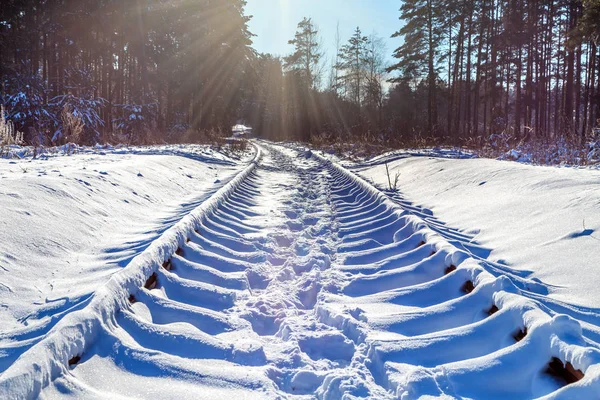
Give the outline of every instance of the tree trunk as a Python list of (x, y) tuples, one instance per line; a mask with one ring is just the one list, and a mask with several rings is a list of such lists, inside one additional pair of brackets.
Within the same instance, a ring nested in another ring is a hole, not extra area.
[(521, 127), (522, 105), (522, 92), (521, 88), (522, 70), (522, 48), (523, 47), (519, 46), (518, 53), (516, 60), (516, 79), (515, 90), (516, 94), (514, 115), (515, 121), (514, 129), (515, 129), (514, 135), (517, 141), (521, 139)]
[(434, 60), (435, 49), (433, 39), (433, 8), (431, 0), (427, 0), (428, 14), (428, 45), (429, 47), (428, 56), (428, 127), (429, 135), (433, 136), (437, 136), (437, 111), (436, 88), (436, 82)]

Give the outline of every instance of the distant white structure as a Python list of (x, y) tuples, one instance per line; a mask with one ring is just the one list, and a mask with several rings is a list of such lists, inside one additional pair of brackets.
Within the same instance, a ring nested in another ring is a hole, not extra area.
[(236, 137), (250, 136), (252, 133), (252, 128), (246, 126), (242, 124), (238, 124), (232, 127), (233, 136)]

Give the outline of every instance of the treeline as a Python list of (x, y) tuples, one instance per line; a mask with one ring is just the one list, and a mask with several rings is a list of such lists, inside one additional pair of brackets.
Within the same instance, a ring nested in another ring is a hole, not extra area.
[(257, 132), (268, 138), (276, 140), (330, 141), (341, 140), (354, 140), (368, 136), (374, 136), (385, 129), (384, 109), (387, 105), (386, 94), (385, 48), (381, 39), (375, 35), (364, 36), (359, 27), (345, 44), (338, 40), (337, 54), (329, 63), (323, 53), (318, 29), (310, 18), (304, 18), (299, 24), (294, 38), (289, 43), (295, 48), (291, 54), (283, 58), (264, 55), (259, 56), (257, 67), (260, 78), (256, 93), (253, 97), (254, 112), (247, 119)]
[(82, 121), (85, 141), (128, 141), (132, 143), (199, 140), (213, 132), (225, 132), (238, 121), (251, 125), (258, 134), (269, 139), (351, 143), (359, 141), (387, 145), (454, 143), (481, 145), (498, 133), (514, 142), (565, 137), (581, 143), (600, 119), (600, 0), (399, 0), (400, 19), (396, 36), (403, 38), (402, 45), (393, 51), (394, 63), (386, 63), (391, 52), (377, 34), (364, 34), (358, 27), (349, 39), (337, 36), (335, 54), (324, 54), (320, 31), (310, 18), (303, 18), (290, 42), (293, 52), (284, 57), (256, 53), (252, 46), (244, 0), (7, 0), (0, 6), (0, 95), (9, 117), (29, 142), (54, 143), (66, 142), (65, 112)]
[(0, 7), (0, 95), (9, 116), (28, 142), (57, 143), (67, 140), (61, 116), (65, 109), (84, 123), (83, 140), (87, 142), (124, 141), (141, 143), (163, 140), (182, 140), (185, 133), (190, 141), (202, 131), (232, 125), (244, 106), (253, 81), (251, 63), (255, 56), (244, 10), (244, 0), (5, 0)]
[(483, 138), (503, 132), (518, 141), (523, 139), (565, 136), (584, 138), (600, 116), (600, 53), (598, 49), (600, 30), (600, 0), (554, 0), (542, 1), (520, 0), (484, 0), (456, 1), (434, 0), (405, 0), (401, 8), (401, 18), (406, 24), (395, 34), (404, 38), (404, 44), (393, 53), (398, 62), (389, 69), (399, 71), (397, 91), (401, 87), (411, 92), (420, 106), (415, 110), (417, 118), (426, 124), (416, 124), (418, 130), (434, 137), (447, 137), (456, 142), (470, 138)]
[(309, 18), (300, 22), (296, 36), (290, 42), (295, 50), (291, 55), (281, 60), (263, 56), (264, 70), (261, 115), (251, 121), (267, 136), (336, 142), (375, 142), (385, 145), (417, 145), (427, 143), (465, 144), (482, 147), (500, 133), (505, 141), (521, 143), (533, 140), (549, 141), (567, 137), (571, 143), (582, 145), (600, 119), (600, 0), (551, 0), (543, 2), (524, 0), (406, 0), (400, 3), (400, 29), (393, 36), (403, 38), (403, 44), (393, 52), (396, 63), (386, 65), (386, 49), (377, 35), (364, 36), (359, 29), (345, 42), (338, 41), (336, 54), (326, 62), (320, 50), (318, 29)]

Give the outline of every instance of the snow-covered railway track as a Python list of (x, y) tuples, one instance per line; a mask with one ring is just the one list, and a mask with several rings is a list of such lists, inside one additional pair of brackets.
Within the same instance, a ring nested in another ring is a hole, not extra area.
[[(554, 315), (529, 296), (508, 277), (489, 273), (482, 261), (461, 250), (414, 213), (398, 205), (362, 179), (312, 153), (259, 143), (256, 161), (190, 215), (167, 232), (98, 291), (84, 308), (66, 314), (59, 323), (0, 376), (0, 398), (325, 398), (336, 399), (344, 396), (411, 399), (426, 396), (453, 398), (596, 398), (600, 392), (600, 354), (593, 343), (584, 337), (578, 322), (564, 315)], [(27, 340), (37, 334), (27, 331), (15, 340), (15, 346), (27, 347)]]

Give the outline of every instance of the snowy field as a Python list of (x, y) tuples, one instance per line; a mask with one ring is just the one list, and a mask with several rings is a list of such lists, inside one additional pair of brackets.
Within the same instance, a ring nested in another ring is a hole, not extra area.
[[(298, 147), (254, 142), (254, 152), (237, 160), (201, 147), (149, 148), (130, 151), (91, 151), (79, 155), (36, 161), (0, 161), (1, 203), (8, 212), (0, 215), (1, 248), (0, 398), (162, 398), (183, 399), (244, 398), (511, 399), (550, 398), (571, 399), (600, 397), (600, 315), (594, 264), (599, 258), (597, 241), (598, 171), (532, 167), (508, 162), (460, 158), (451, 153), (413, 157), (398, 152), (360, 164), (340, 164)], [(393, 180), (397, 171), (399, 192), (387, 191), (386, 160)]]
[(3, 238), (0, 242), (0, 331), (26, 326), (29, 319), (51, 314), (60, 308), (67, 308), (71, 301), (87, 297), (112, 274), (125, 265), (163, 231), (201, 202), (232, 176), (240, 167), (238, 160), (230, 159), (223, 154), (200, 146), (166, 146), (162, 147), (107, 149), (84, 149), (81, 153), (70, 156), (51, 154), (35, 161), (29, 157), (21, 160), (0, 159), (0, 228)]
[(477, 254), (513, 270), (519, 275), (539, 279), (550, 285), (549, 296), (556, 299), (588, 307), (600, 307), (600, 276), (597, 272), (600, 258), (600, 170), (583, 168), (546, 167), (486, 159), (457, 159), (443, 157), (415, 156), (399, 153), (393, 153), (354, 168), (362, 176), (384, 188), (389, 186), (385, 165), (386, 160), (393, 180), (397, 172), (400, 197), (416, 206), (429, 210), (439, 220), (472, 236), (474, 241), (483, 247)]

